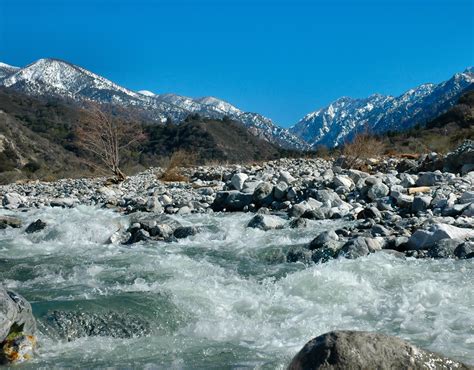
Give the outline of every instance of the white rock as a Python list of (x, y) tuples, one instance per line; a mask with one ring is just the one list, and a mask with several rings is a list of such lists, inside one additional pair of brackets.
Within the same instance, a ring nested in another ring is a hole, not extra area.
[(245, 182), (248, 178), (248, 175), (244, 173), (237, 173), (233, 175), (231, 179), (231, 183), (234, 189), (240, 191), (242, 190)]
[(427, 249), (433, 246), (439, 241), (443, 239), (464, 239), (474, 237), (474, 229), (461, 228), (446, 224), (442, 224), (440, 223), (432, 225), (428, 230), (418, 230), (414, 233), (413, 233), (408, 242), (409, 247), (414, 250)]

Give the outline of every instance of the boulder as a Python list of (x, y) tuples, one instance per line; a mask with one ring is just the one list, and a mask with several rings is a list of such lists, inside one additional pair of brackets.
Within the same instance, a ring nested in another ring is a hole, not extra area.
[(272, 192), (273, 194), (273, 186), (271, 183), (267, 182), (263, 182), (257, 186), (253, 194), (253, 201), (259, 206), (268, 206), (272, 203), (273, 199)]
[(243, 189), (245, 181), (248, 179), (248, 175), (244, 173), (237, 173), (233, 175), (231, 179), (231, 183), (234, 189), (240, 191)]
[(412, 211), (415, 213), (421, 212), (425, 212), (430, 206), (431, 202), (433, 198), (429, 196), (415, 196), (413, 200), (412, 207)]
[(426, 250), (435, 245), (441, 240), (446, 239), (465, 239), (474, 237), (474, 229), (461, 228), (446, 224), (439, 223), (433, 225), (427, 230), (418, 230), (413, 233), (407, 244), (408, 250)]
[(454, 253), (458, 246), (463, 245), (463, 240), (457, 239), (442, 239), (434, 245), (428, 249), (428, 257), (439, 259), (440, 258), (452, 258), (456, 257), (455, 253)]
[(325, 231), (320, 234), (310, 242), (308, 247), (311, 251), (312, 250), (328, 247), (335, 245), (334, 241), (335, 242), (339, 242), (339, 237), (336, 233), (335, 231), (331, 230), (329, 231)]
[(216, 196), (211, 206), (212, 209), (217, 212), (225, 210), (228, 211), (242, 211), (252, 203), (253, 199), (253, 195), (249, 193), (245, 193), (241, 192), (234, 190), (236, 191), (223, 191), (217, 192)]
[(4, 229), (8, 227), (17, 228), (21, 227), (22, 225), (22, 221), (19, 219), (15, 217), (9, 216), (0, 216), (0, 229)]
[(288, 370), (299, 370), (320, 369), (331, 370), (354, 369), (456, 369), (468, 370), (469, 366), (435, 353), (430, 352), (417, 347), (399, 338), (376, 333), (357, 331), (334, 331), (319, 336), (309, 341), (291, 361)]
[(388, 186), (383, 183), (379, 182), (375, 184), (369, 189), (367, 194), (368, 198), (374, 201), (380, 198), (382, 198), (388, 195), (390, 190)]
[(454, 251), (454, 255), (458, 258), (463, 259), (467, 259), (474, 258), (474, 242), (465, 242), (457, 247)]
[(285, 171), (280, 171), (280, 175), (278, 180), (279, 182), (283, 182), (289, 185), (291, 185), (295, 180), (295, 179), (289, 172)]
[(7, 193), (3, 196), (2, 203), (3, 207), (9, 209), (14, 209), (18, 208), (24, 204), (25, 200), (25, 198), (19, 194), (14, 192), (10, 192), (12, 193)]
[(197, 227), (193, 226), (181, 226), (177, 228), (176, 228), (173, 233), (174, 237), (178, 239), (182, 239), (186, 238), (190, 236), (196, 235), (198, 232), (199, 231)]
[(354, 187), (354, 183), (352, 179), (348, 176), (344, 175), (336, 175), (333, 180), (333, 184), (335, 188), (340, 187), (345, 187), (349, 189), (351, 189)]
[(247, 226), (251, 228), (257, 228), (265, 231), (275, 229), (279, 229), (283, 228), (284, 224), (284, 220), (279, 217), (270, 215), (260, 214), (256, 214), (249, 222)]
[(21, 296), (0, 286), (0, 364), (6, 364), (14, 362), (22, 362), (31, 358), (36, 344), (36, 323), (32, 313), (31, 305)]
[(444, 181), (443, 176), (443, 174), (439, 171), (435, 171), (433, 172), (425, 172), (420, 174), (416, 182), (417, 187), (418, 186), (432, 186), (439, 185)]
[(26, 233), (34, 233), (42, 230), (48, 225), (40, 219), (38, 219), (30, 224), (25, 230)]
[(448, 154), (444, 160), (444, 168), (448, 171), (456, 173), (461, 171), (463, 166), (471, 165), (474, 164), (474, 140), (465, 140), (456, 150)]
[(359, 236), (354, 239), (348, 241), (338, 252), (337, 257), (344, 257), (350, 259), (354, 259), (365, 256), (371, 253), (381, 250), (382, 246), (379, 239)]

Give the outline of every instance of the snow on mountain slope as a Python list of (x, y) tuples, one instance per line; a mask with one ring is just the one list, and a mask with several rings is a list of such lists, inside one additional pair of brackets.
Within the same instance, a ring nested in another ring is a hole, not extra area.
[(424, 84), (412, 89), (397, 97), (376, 94), (364, 99), (340, 98), (326, 107), (307, 115), (291, 128), (290, 132), (301, 138), (313, 146), (324, 145), (331, 147), (339, 145), (352, 137), (355, 133), (360, 132), (367, 128), (372, 132), (379, 133), (406, 129), (418, 123), (423, 123), (436, 117), (456, 103), (457, 99), (463, 92), (473, 88), (474, 76), (472, 68), (468, 68), (464, 72), (455, 74), (450, 80), (437, 84)]
[[(93, 73), (83, 68), (61, 60), (46, 58), (37, 61), (21, 69), (4, 65), (0, 65), (0, 85), (17, 90), (30, 95), (66, 98), (78, 101), (90, 101), (112, 104), (140, 111), (148, 118), (160, 122), (170, 119), (174, 122), (181, 122), (188, 114), (197, 113), (208, 118), (222, 118), (226, 116), (241, 122), (245, 125), (256, 135), (260, 136), (273, 143), (292, 149), (303, 149), (308, 147), (303, 141), (282, 128), (277, 126), (269, 119), (258, 114), (244, 112), (224, 101), (213, 97), (207, 97), (195, 99), (174, 94), (157, 94), (144, 90), (136, 92), (125, 88), (103, 77)], [(1, 78), (3, 69), (8, 72), (3, 72), (4, 78)]]
[(21, 68), (13, 66), (0, 62), (0, 80), (1, 80), (11, 75), (16, 72)]

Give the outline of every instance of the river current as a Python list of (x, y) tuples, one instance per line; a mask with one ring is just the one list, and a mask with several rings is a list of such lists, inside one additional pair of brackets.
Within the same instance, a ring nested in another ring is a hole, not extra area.
[[(0, 279), (7, 288), (17, 291), (31, 302), (40, 332), (37, 358), (20, 367), (138, 367), (171, 369), (218, 368), (284, 369), (295, 354), (312, 337), (335, 329), (370, 330), (398, 336), (420, 346), (472, 364), (474, 360), (474, 262), (470, 260), (428, 260), (404, 259), (382, 252), (355, 260), (341, 259), (318, 265), (285, 262), (284, 256), (289, 247), (306, 243), (323, 231), (340, 227), (344, 221), (312, 221), (308, 228), (267, 231), (245, 228), (252, 214), (223, 214), (175, 216), (184, 225), (199, 225), (203, 230), (196, 235), (176, 242), (144, 242), (132, 245), (107, 244), (107, 240), (118, 229), (128, 227), (128, 217), (109, 210), (80, 206), (72, 209), (48, 208), (23, 212), (1, 212), (20, 217), (26, 225), (40, 218), (48, 224), (47, 228), (35, 234), (25, 234), (24, 228), (0, 230)], [(128, 338), (94, 336), (65, 339), (50, 326), (48, 319), (53, 311), (80, 312), (100, 315), (111, 311), (147, 323), (147, 331)]]

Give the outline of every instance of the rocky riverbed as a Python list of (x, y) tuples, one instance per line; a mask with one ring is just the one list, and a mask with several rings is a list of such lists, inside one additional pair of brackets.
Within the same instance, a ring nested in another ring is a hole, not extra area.
[[(190, 181), (181, 183), (164, 183), (159, 180), (160, 169), (150, 169), (115, 185), (104, 178), (11, 184), (0, 187), (2, 206), (0, 213), (0, 243), (3, 285), (26, 295), (39, 322), (40, 363), (66, 366), (75, 360), (86, 366), (113, 364), (151, 363), (205, 366), (211, 362), (230, 365), (284, 367), (310, 337), (335, 329), (379, 331), (412, 340), (417, 344), (469, 363), (474, 357), (472, 338), (473, 273), (474, 241), (474, 145), (469, 141), (446, 157), (432, 153), (418, 159), (388, 158), (363, 162), (365, 171), (345, 168), (345, 160), (288, 159), (251, 165), (212, 166), (182, 169)], [(155, 354), (136, 350), (137, 360), (123, 346), (144, 346), (143, 337), (152, 338)], [(107, 348), (118, 357), (113, 360), (96, 352)], [(94, 338), (84, 350), (77, 349), (84, 337)], [(173, 352), (163, 338), (182, 346)], [(188, 354), (194, 353), (200, 360), (193, 364)], [(119, 351), (129, 354), (128, 360)]]

